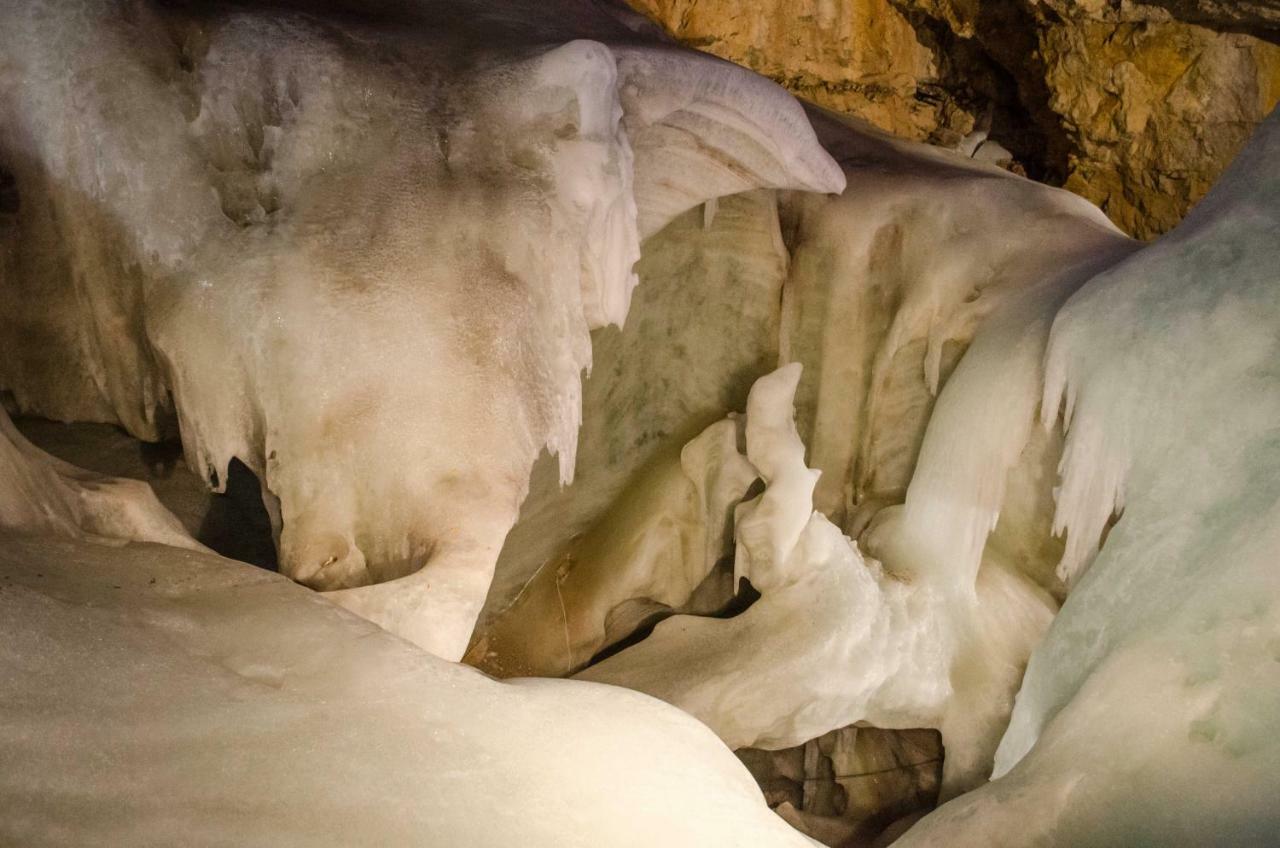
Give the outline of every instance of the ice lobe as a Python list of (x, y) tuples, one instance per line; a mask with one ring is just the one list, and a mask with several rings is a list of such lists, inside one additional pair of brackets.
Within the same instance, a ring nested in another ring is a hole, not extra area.
[(1047, 363), (1043, 414), (1053, 420), (1064, 401), (1067, 429), (1057, 521), (1072, 539), (1062, 569), (1076, 584), (1031, 663), (996, 761), (997, 781), (942, 808), (909, 835), (904, 844), (1028, 845), (1025, 821), (1036, 818), (1035, 844), (1270, 845), (1275, 841), (1280, 728), (1280, 575), (1275, 568), (1280, 549), (1280, 364), (1277, 232), (1280, 228), (1280, 116), (1273, 113), (1213, 190), (1178, 229), (1090, 282), (1068, 301), (1054, 321)]
[(116, 422), (149, 440), (178, 425), (191, 466), (220, 490), (232, 458), (240, 458), (265, 483), (285, 573), (318, 589), (350, 590), (334, 599), (448, 658), (460, 656), (540, 450), (558, 453), (560, 480), (571, 479), (581, 407), (581, 373), (591, 363), (590, 329), (626, 319), (641, 237), (690, 205), (756, 185), (839, 191), (843, 181), (815, 140), (800, 109), (781, 89), (729, 65), (672, 47), (648, 45), (601, 7), (567, 1), (561, 16), (540, 4), (445, 3), (358, 15), (230, 8), (205, 13), (164, 5), (47, 0), (0, 9), (1, 166), (15, 176), (20, 210), (0, 219), (1, 383), (22, 410), (54, 418)]
[(639, 227), (642, 238), (651, 236), (685, 210), (714, 199), (756, 188), (790, 188), (822, 193), (838, 193), (846, 187), (843, 172), (819, 144), (800, 104), (791, 98), (779, 97), (775, 85), (761, 76), (742, 73), (739, 67), (718, 60), (691, 67), (687, 56), (659, 48), (630, 46), (616, 49), (627, 132), (637, 153), (636, 196), (640, 210)]

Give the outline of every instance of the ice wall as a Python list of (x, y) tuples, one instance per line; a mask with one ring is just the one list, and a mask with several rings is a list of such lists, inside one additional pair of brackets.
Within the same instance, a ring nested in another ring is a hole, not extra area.
[(1053, 323), (1043, 412), (1050, 421), (1064, 408), (1068, 425), (1056, 519), (1070, 540), (1061, 568), (1075, 587), (1031, 663), (997, 759), (997, 781), (942, 808), (905, 839), (907, 845), (1273, 844), (1280, 821), (1275, 804), (1280, 756), (1280, 673), (1277, 556), (1280, 552), (1279, 344), (1280, 117), (1273, 113), (1216, 187), (1179, 228), (1127, 261), (1100, 275), (1069, 300)]
[(20, 206), (0, 223), (0, 383), (22, 410), (54, 418), (119, 422), (142, 439), (180, 428), (189, 464), (220, 490), (234, 456), (258, 473), (277, 521), (282, 571), (316, 588), (346, 591), (333, 599), (448, 657), (460, 656), (540, 449), (559, 454), (559, 478), (571, 479), (580, 413), (580, 374), (591, 362), (589, 329), (625, 319), (641, 240), (690, 205), (755, 186), (840, 190), (843, 176), (817, 144), (799, 106), (778, 87), (726, 63), (648, 41), (607, 7), (566, 0), (559, 13), (543, 4), (440, 3), (400, 9), (315, 6), (304, 12), (45, 0), (0, 8), (0, 167), (14, 175)]
[[(681, 607), (690, 589), (686, 581), (705, 566), (702, 540), (710, 528), (699, 525), (693, 481), (703, 474), (695, 467), (690, 478), (681, 457), (687, 443), (731, 409), (742, 409), (753, 380), (777, 366), (781, 295), (788, 265), (773, 192), (757, 191), (722, 199), (710, 221), (703, 209), (691, 210), (645, 242), (632, 308), (625, 328), (604, 328), (593, 333), (593, 370), (584, 383), (584, 418), (579, 437), (579, 466), (572, 486), (560, 487), (552, 458), (545, 455), (535, 466), (529, 495), (503, 550), (470, 660), (494, 674), (562, 674), (579, 668), (605, 643), (607, 613), (632, 597)], [(646, 568), (630, 568), (631, 552), (647, 560)], [(729, 528), (721, 525), (712, 532), (722, 538)], [(732, 539), (716, 556), (731, 552)], [(566, 650), (565, 629), (572, 633)]]

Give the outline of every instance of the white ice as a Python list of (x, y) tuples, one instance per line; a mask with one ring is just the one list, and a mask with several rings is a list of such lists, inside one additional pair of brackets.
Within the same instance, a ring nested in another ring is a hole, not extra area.
[[(1001, 721), (1016, 682), (988, 668), (1019, 667), (1051, 619), (1055, 604), (1020, 574), (997, 567), (987, 568), (972, 589), (975, 609), (953, 610), (945, 584), (929, 580), (910, 581), (883, 569), (811, 505), (816, 472), (805, 466), (803, 445), (794, 427), (793, 397), (802, 368), (794, 363), (756, 381), (746, 409), (746, 457), (766, 484), (763, 493), (738, 505), (733, 523), (737, 546), (735, 570), (762, 594), (745, 612), (726, 620), (684, 615), (662, 621), (644, 641), (580, 672), (576, 678), (628, 686), (667, 700), (707, 723), (731, 747), (787, 748), (861, 720), (885, 728), (939, 727), (956, 759), (948, 781), (963, 783), (986, 777), (994, 739), (972, 736), (992, 704)], [(947, 717), (959, 705), (969, 721), (965, 727)]]

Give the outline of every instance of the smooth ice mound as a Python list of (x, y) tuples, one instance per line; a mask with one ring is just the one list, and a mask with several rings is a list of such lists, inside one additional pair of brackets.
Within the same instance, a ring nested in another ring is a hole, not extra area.
[(242, 845), (529, 845), (543, 848), (670, 845), (804, 846), (812, 844), (767, 810), (750, 774), (705, 727), (676, 710), (625, 690), (564, 681), (529, 680), (500, 683), (464, 666), (448, 663), (266, 571), (215, 556), (195, 544), (143, 483), (98, 477), (58, 462), (22, 440), (0, 410), (0, 689), (4, 693), (0, 740), (0, 843), (28, 846), (186, 844), (193, 840)]
[(757, 186), (838, 192), (844, 178), (816, 141), (799, 105), (775, 85), (734, 66), (644, 39), (608, 7), (568, 1), (557, 15), (537, 4), (442, 3), (353, 15), (339, 5), (299, 12), (228, 7), (203, 14), (168, 5), (47, 0), (0, 8), (1, 167), (15, 178), (20, 209), (0, 222), (0, 330), (10, 342), (0, 354), (0, 383), (20, 410), (58, 419), (118, 422), (144, 440), (180, 429), (189, 465), (220, 490), (236, 457), (260, 477), (276, 524), (282, 572), (317, 589), (346, 590), (333, 599), (447, 658), (461, 655), (540, 449), (557, 453), (561, 481), (572, 478), (583, 371), (591, 363), (590, 329), (626, 319), (640, 240), (692, 205)]
[(7, 533), (0, 536), (0, 677), (5, 693), (5, 720), (0, 725), (1, 842), (27, 846), (82, 844), (185, 844), (196, 836), (236, 845), (529, 845), (543, 848), (670, 845), (806, 846), (811, 844), (768, 810), (751, 776), (708, 730), (681, 712), (625, 690), (560, 681), (533, 680), (498, 683), (467, 667), (446, 663), (270, 573), (214, 556), (155, 545), (112, 546)]

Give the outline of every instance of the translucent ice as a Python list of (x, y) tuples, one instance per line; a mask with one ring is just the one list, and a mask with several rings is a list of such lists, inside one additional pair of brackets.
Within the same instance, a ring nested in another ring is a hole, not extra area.
[[(837, 198), (795, 192), (780, 199), (780, 229), (790, 262), (780, 286), (741, 286), (741, 312), (764, 312), (781, 297), (776, 349), (805, 367), (795, 384), (797, 425), (791, 425), (789, 402), (752, 402), (774, 415), (746, 415), (745, 459), (765, 483), (764, 494), (736, 513), (734, 569), (764, 595), (756, 605), (730, 621), (684, 616), (663, 623), (644, 641), (582, 674), (639, 688), (690, 709), (735, 745), (790, 746), (857, 720), (889, 727), (938, 726), (947, 741), (947, 793), (986, 780), (1027, 656), (1052, 615), (1061, 585), (1052, 574), (1063, 547), (1052, 536), (1054, 468), (1061, 451), (1060, 432), (1037, 429), (1044, 349), (1055, 308), (1090, 276), (1137, 248), (1081, 199), (948, 154), (819, 117), (818, 132), (845, 169), (850, 188)], [(694, 602), (689, 574), (706, 575), (710, 559), (687, 548), (707, 515), (681, 508), (699, 477), (667, 458), (632, 478), (624, 494), (597, 507), (586, 532), (538, 522), (540, 544), (504, 553), (504, 564), (550, 550), (546, 564), (510, 607), (483, 628), (472, 659), (501, 674), (527, 668), (560, 675), (590, 660), (591, 651), (624, 635), (620, 623)], [(622, 467), (658, 433), (680, 432), (666, 402), (714, 371), (679, 336), (655, 331), (649, 338), (627, 330), (630, 346), (609, 373), (625, 375), (630, 394), (591, 398), (582, 439), (594, 469)], [(642, 300), (635, 317), (645, 327), (681, 326), (681, 299), (671, 294), (665, 302)], [(698, 327), (717, 343), (738, 330), (733, 311), (699, 314)], [(729, 235), (767, 245), (767, 232), (719, 232), (720, 211), (710, 224), (703, 249), (717, 257)], [(769, 251), (758, 250), (735, 263), (742, 280), (747, 267), (774, 274)], [(600, 451), (600, 440), (634, 432), (639, 450)], [(665, 234), (646, 243), (646, 263), (669, 249)], [(631, 396), (649, 396), (657, 385), (657, 422)], [(772, 378), (757, 384), (757, 394), (779, 386)], [(860, 538), (856, 549), (841, 538), (841, 532)], [(548, 503), (536, 492), (527, 508)]]

